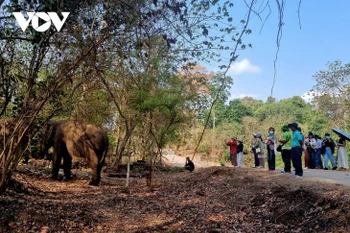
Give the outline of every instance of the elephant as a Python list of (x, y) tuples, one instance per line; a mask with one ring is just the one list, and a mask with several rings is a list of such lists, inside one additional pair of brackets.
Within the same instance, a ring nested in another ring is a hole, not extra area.
[(62, 122), (60, 121), (49, 121), (44, 124), (44, 128), (41, 132), (41, 136), (42, 140), (40, 140), (40, 146), (39, 144), (40, 149), (39, 156), (42, 160), (44, 158), (48, 160), (52, 160), (52, 153), (49, 153), (49, 149), (52, 147), (54, 147), (55, 137), (56, 132), (58, 124)]
[(63, 164), (64, 174), (66, 179), (71, 179), (71, 175), (72, 157), (80, 158), (84, 158), (92, 170), (92, 176), (89, 184), (97, 186), (100, 182), (101, 178), (101, 172), (108, 148), (108, 138), (106, 133), (99, 127), (91, 123), (69, 120), (65, 120), (63, 121), (54, 121), (48, 122), (44, 128), (43, 137), (43, 146), (46, 151), (52, 146), (54, 147), (54, 152), (52, 158), (52, 178), (57, 180), (62, 158), (63, 158)]

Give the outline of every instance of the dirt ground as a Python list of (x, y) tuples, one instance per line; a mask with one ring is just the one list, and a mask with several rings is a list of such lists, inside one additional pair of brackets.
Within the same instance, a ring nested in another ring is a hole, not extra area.
[(129, 232), (133, 233), (150, 232), (308, 232), (350, 232), (350, 189), (346, 186), (327, 184), (247, 168), (220, 167), (200, 168), (191, 173), (174, 168), (157, 172), (153, 189), (147, 188), (145, 178), (132, 178), (129, 191), (125, 192), (125, 179), (108, 177), (104, 172), (100, 187), (88, 186), (89, 170), (73, 170), (75, 177), (73, 181), (52, 181), (49, 177), (49, 172), (32, 167), (23, 167), (13, 174), (16, 182), (10, 184), (11, 188), (0, 198), (0, 232), (100, 232)]

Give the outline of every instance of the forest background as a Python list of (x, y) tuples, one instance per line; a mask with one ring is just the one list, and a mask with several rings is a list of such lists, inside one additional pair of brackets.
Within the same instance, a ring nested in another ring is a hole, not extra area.
[[(315, 70), (315, 86), (311, 88), (312, 101), (307, 102), (299, 96), (278, 100), (271, 96), (265, 101), (248, 97), (230, 100), (229, 91), (233, 83), (232, 77), (228, 76), (228, 70), (243, 50), (253, 47), (244, 41), (252, 32), (248, 25), (252, 15), (260, 15), (274, 3), (279, 17), (278, 28), (282, 28), (284, 1), (248, 1), (246, 7), (247, 14), (238, 19), (231, 15), (235, 5), (230, 1), (133, 1), (129, 2), (117, 1), (21, 1), (0, 1), (1, 10), (0, 21), (0, 113), (2, 128), (11, 128), (2, 132), (0, 163), (0, 194), (4, 191), (11, 174), (27, 150), (35, 156), (41, 136), (42, 126), (49, 120), (71, 119), (88, 121), (102, 126), (108, 132), (110, 141), (109, 166), (114, 168), (130, 155), (132, 160), (145, 159), (152, 165), (162, 158), (162, 148), (171, 147), (179, 151), (191, 151), (194, 157), (197, 145), (199, 152), (208, 157), (213, 157), (224, 166), (227, 150), (223, 140), (235, 135), (245, 141), (247, 153), (253, 133), (259, 131), (266, 135), (268, 127), (273, 126), (279, 134), (282, 125), (295, 121), (299, 123), (305, 133), (311, 131), (322, 136), (334, 126), (350, 132), (350, 125), (348, 121), (350, 98), (350, 64), (338, 60), (327, 64), (326, 69), (319, 71)], [(23, 33), (12, 14), (19, 11), (52, 12), (71, 12), (62, 30), (58, 33), (53, 27), (42, 33), (29, 26)], [(207, 71), (203, 64), (216, 62), (219, 71)], [(221, 60), (222, 53), (228, 54), (229, 59)], [(276, 41), (281, 39), (279, 30)]]

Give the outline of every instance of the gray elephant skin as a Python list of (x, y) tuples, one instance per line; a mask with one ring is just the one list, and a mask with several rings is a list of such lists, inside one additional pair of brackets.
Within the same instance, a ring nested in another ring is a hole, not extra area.
[(54, 151), (52, 159), (52, 178), (56, 180), (58, 179), (58, 175), (62, 159), (63, 157), (63, 164), (64, 174), (66, 179), (71, 179), (71, 173), (72, 159), (73, 157), (84, 158), (92, 170), (92, 176), (89, 185), (99, 185), (101, 178), (101, 172), (108, 149), (108, 138), (106, 133), (99, 127), (93, 124), (79, 121), (65, 120), (67, 121), (51, 121), (46, 124), (43, 135), (43, 144), (46, 151), (52, 146), (54, 147)]

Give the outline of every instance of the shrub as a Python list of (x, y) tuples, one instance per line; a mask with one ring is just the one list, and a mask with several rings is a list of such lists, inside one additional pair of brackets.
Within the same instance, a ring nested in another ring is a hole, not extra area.
[(198, 149), (199, 152), (202, 153), (207, 153), (208, 151), (208, 147), (205, 145), (201, 144)]
[(225, 161), (222, 159), (219, 160), (220, 165), (224, 167), (225, 165)]
[(223, 152), (223, 155), (222, 155), (224, 159), (224, 161), (229, 162), (230, 160), (230, 153), (227, 151)]

